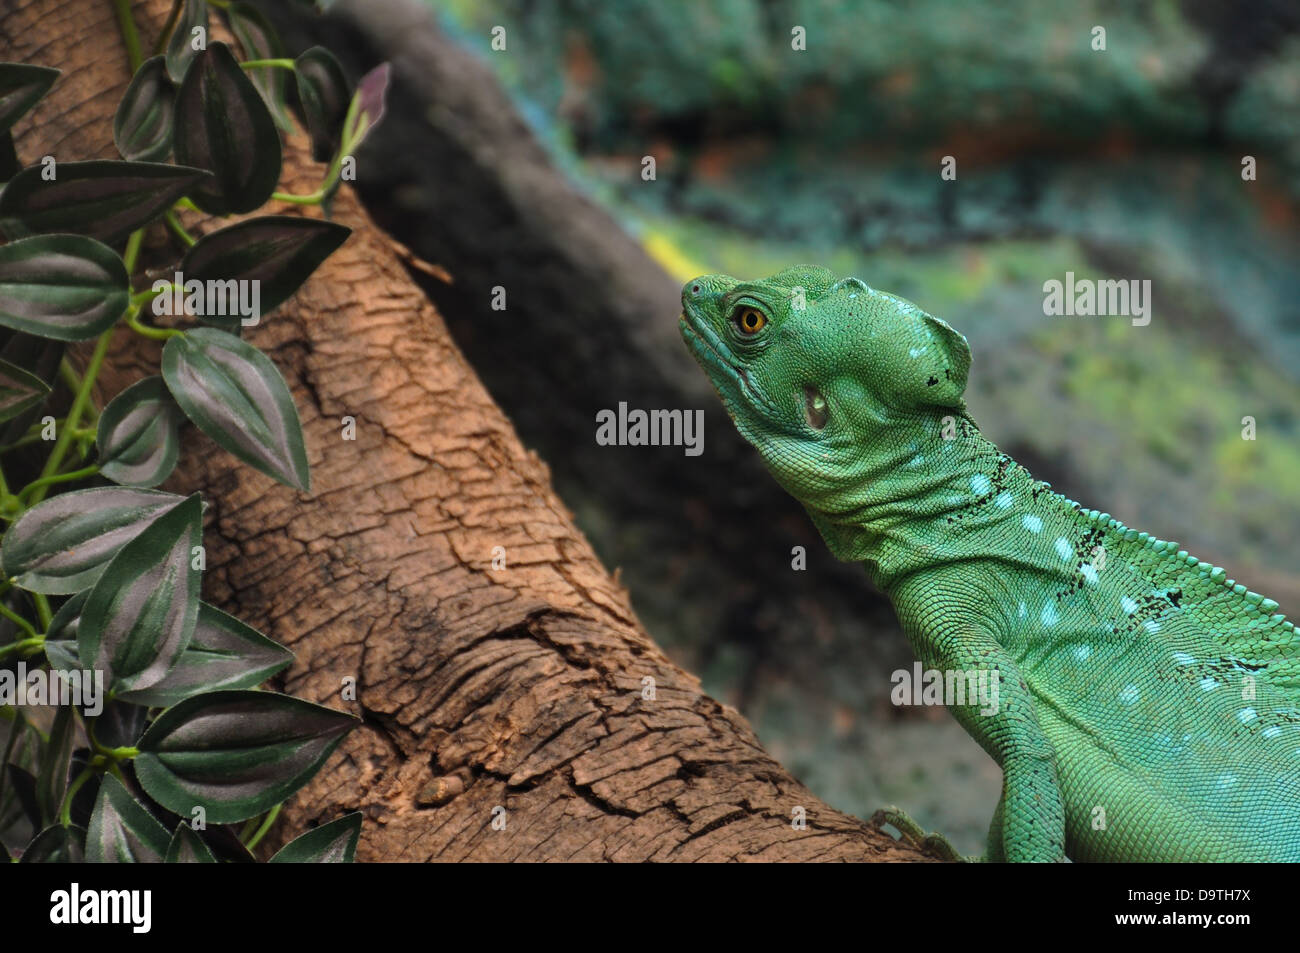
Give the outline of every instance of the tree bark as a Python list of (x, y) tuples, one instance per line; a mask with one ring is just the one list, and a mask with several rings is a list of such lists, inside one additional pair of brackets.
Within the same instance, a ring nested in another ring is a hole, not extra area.
[[(301, 3), (267, 6), (291, 55), (318, 43), (336, 51), (353, 76), (386, 60), (393, 66), (389, 116), (358, 150), (357, 194), (380, 227), (427, 261), (437, 262), (455, 275), (454, 285), (423, 277), (420, 283), (444, 316), (454, 340), (527, 445), (550, 463), (552, 485), (575, 509), (592, 545), (607, 565), (620, 566), (640, 618), (672, 648), (669, 633), (700, 669), (726, 670), (737, 703), (757, 709), (772, 701), (772, 685), (780, 682), (812, 707), (804, 716), (828, 722), (847, 708), (867, 724), (886, 696), (891, 672), (913, 659), (888, 600), (866, 582), (860, 565), (838, 562), (827, 551), (802, 506), (780, 487), (729, 419), (709, 382), (681, 342), (676, 322), (681, 286), (552, 160), (483, 56), (461, 46), (440, 29), (428, 0), (339, 0), (322, 16)], [(596, 414), (620, 406), (642, 409), (677, 409), (702, 419), (700, 455), (685, 457), (681, 447), (609, 447), (592, 439)], [(662, 154), (664, 143), (650, 137), (642, 148), (663, 158), (657, 182), (641, 182), (638, 160), (625, 173), (671, 208), (687, 162)], [(541, 56), (540, 8), (508, 18), (512, 52), (489, 54), (503, 60)], [(866, 689), (850, 699), (825, 693), (825, 671), (833, 665), (852, 665)], [(790, 570), (794, 547), (808, 556), (807, 573)], [(709, 632), (708, 639), (684, 640), (680, 632)]]
[[(296, 493), (251, 470), (190, 429), (179, 468), (165, 489), (202, 493), (208, 503), (206, 597), (295, 650), (285, 690), (359, 715), (364, 722), (287, 808), (278, 835), (282, 840), (351, 809), (365, 812), (360, 860), (917, 860), (922, 855), (823, 803), (764, 752), (742, 716), (703, 693), (696, 679), (673, 664), (639, 625), (622, 585), (603, 568), (551, 487), (545, 463), (526, 449), (451, 340), (441, 318), (408, 275), (398, 251), (371, 223), (345, 187), (333, 215), (355, 232), (299, 292), (248, 335), (285, 373), (301, 415), (312, 469), (313, 493)], [(112, 156), (111, 116), (129, 78), (121, 37), (107, 0), (27, 0), (0, 12), (3, 59), (56, 66), (65, 73), (43, 103), (17, 126), (19, 155), (29, 164), (48, 154), (61, 161)], [(156, 365), (157, 346), (122, 334), (110, 357), (104, 397)], [(323, 176), (296, 136), (287, 149), (282, 189), (310, 192)], [(167, 15), (169, 0), (146, 0), (133, 9), (147, 49)], [(147, 248), (156, 267), (175, 259), (160, 228), (153, 228)], [(345, 416), (356, 418), (356, 440), (342, 438)], [(357, 702), (343, 701), (341, 689), (355, 678)], [(807, 829), (791, 823), (802, 808)]]

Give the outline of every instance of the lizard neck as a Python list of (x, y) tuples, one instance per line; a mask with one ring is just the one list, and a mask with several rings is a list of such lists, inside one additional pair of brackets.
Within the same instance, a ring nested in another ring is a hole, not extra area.
[[(963, 413), (944, 418), (920, 416), (896, 422), (860, 455), (851, 484), (804, 503), (830, 549), (840, 559), (863, 562), (871, 579), (885, 592), (916, 571), (972, 559), (998, 559), (1059, 574), (1066, 569), (1064, 558), (1051, 555), (1056, 539), (1074, 540), (1081, 517), (1077, 505), (1056, 494), (984, 437), (971, 417)], [(1048, 545), (1026, 546), (1026, 539), (1047, 540)]]

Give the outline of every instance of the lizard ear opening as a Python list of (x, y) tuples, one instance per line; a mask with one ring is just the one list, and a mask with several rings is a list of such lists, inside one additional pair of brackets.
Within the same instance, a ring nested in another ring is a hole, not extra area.
[(828, 420), (828, 405), (823, 395), (817, 390), (809, 385), (804, 387), (804, 399), (805, 417), (808, 424), (812, 429), (819, 431), (824, 429)]

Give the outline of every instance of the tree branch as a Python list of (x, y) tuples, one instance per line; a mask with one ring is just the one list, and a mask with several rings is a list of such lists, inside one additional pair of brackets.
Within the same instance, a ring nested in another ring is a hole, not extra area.
[[(365, 813), (360, 860), (915, 860), (921, 855), (822, 803), (763, 751), (743, 717), (703, 693), (696, 679), (670, 662), (637, 622), (624, 590), (603, 568), (551, 487), (545, 463), (524, 449), (390, 245), (344, 188), (334, 214), (355, 233), (294, 298), (251, 331), (250, 338), (269, 352), (294, 390), (309, 448), (314, 494), (298, 494), (256, 473), (189, 429), (172, 491), (201, 491), (210, 504), (205, 596), (294, 648), (298, 659), (286, 678), (288, 690), (321, 703), (353, 709), (366, 721), (287, 809), (274, 843), (354, 807)], [(59, 66), (66, 73), (47, 99), (17, 129), (20, 155), (78, 159), (112, 155), (111, 119), (128, 77), (110, 5), (100, 0), (50, 0), (0, 12), (5, 59)], [(106, 386), (111, 393), (150, 368), (158, 345), (120, 335), (109, 356)], [(304, 192), (320, 177), (297, 141), (286, 152), (284, 189)], [(169, 0), (148, 0), (134, 7), (144, 42), (152, 44), (169, 10)], [(164, 265), (168, 238), (161, 223), (150, 230), (145, 261)], [(343, 437), (343, 417), (356, 420), (355, 441)], [(355, 678), (356, 703), (339, 694)], [(800, 808), (807, 814), (806, 830), (791, 824)], [(504, 807), (504, 830), (492, 822)]]

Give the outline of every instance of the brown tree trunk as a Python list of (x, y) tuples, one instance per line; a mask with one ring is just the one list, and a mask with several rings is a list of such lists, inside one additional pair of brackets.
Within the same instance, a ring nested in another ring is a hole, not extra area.
[[(356, 712), (365, 722), (285, 811), (282, 839), (357, 807), (365, 813), (359, 860), (915, 860), (920, 854), (821, 802), (763, 751), (743, 717), (701, 692), (697, 679), (674, 665), (641, 628), (618, 581), (604, 570), (550, 486), (545, 463), (526, 450), (450, 339), (441, 319), (408, 276), (398, 253), (344, 189), (334, 215), (355, 232), (297, 295), (249, 335), (271, 355), (291, 385), (303, 422), (314, 482), (311, 495), (295, 493), (242, 465), (191, 430), (169, 490), (202, 492), (208, 503), (206, 597), (290, 646), (298, 654), (284, 687), (311, 700)], [(0, 57), (65, 70), (49, 97), (17, 127), (19, 155), (29, 164), (48, 154), (61, 161), (112, 156), (111, 116), (130, 76), (110, 0), (28, 0), (0, 11)], [(109, 395), (156, 361), (156, 347), (123, 335), (104, 385)], [(307, 160), (299, 137), (286, 152), (284, 187), (298, 193), (313, 190), (324, 169)], [(169, 0), (146, 0), (133, 10), (147, 49), (167, 15)], [(167, 265), (165, 236), (155, 228), (152, 265)], [(356, 418), (356, 440), (343, 440), (343, 417)], [(342, 688), (355, 678), (357, 703), (343, 700)], [(803, 809), (806, 830), (791, 822)]]

